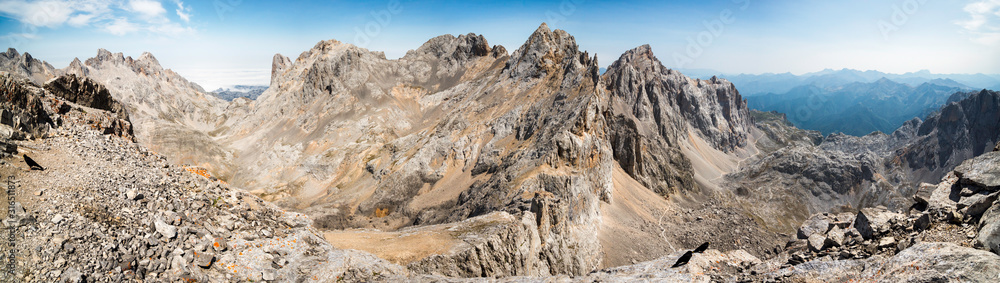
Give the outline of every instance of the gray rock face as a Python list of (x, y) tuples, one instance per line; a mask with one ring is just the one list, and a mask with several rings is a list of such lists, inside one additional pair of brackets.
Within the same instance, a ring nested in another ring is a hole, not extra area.
[(272, 61), (271, 81), (271, 85), (274, 85), (276, 79), (288, 69), (293, 64), (289, 57), (279, 54), (275, 54)]
[(49, 113), (44, 110), (41, 98), (45, 95), (42, 90), (36, 87), (32, 86), (23, 79), (18, 78), (8, 73), (2, 73), (0, 76), (0, 89), (2, 89), (2, 101), (0, 101), (0, 123), (9, 126), (14, 130), (22, 134), (11, 135), (14, 136), (24, 136), (24, 134), (29, 134), (35, 137), (39, 137), (45, 134), (53, 125)]
[(975, 240), (978, 245), (995, 253), (1000, 255), (1000, 204), (994, 204), (990, 211), (993, 212), (984, 214), (980, 222), (982, 224), (979, 232), (976, 236)]
[(823, 141), (823, 137), (820, 132), (800, 129), (794, 126), (787, 118), (786, 113), (770, 112), (763, 112), (755, 110), (749, 110), (755, 127), (763, 132), (763, 136), (757, 138), (756, 144), (757, 148), (765, 153), (770, 153), (782, 148), (790, 146), (813, 146), (818, 145)]
[(888, 282), (929, 282), (941, 280), (950, 281), (982, 282), (995, 281), (1000, 273), (1000, 256), (979, 250), (963, 247), (950, 243), (920, 243), (899, 253), (888, 261), (883, 268), (884, 272), (879, 279)]
[(21, 78), (26, 78), (36, 85), (41, 85), (55, 76), (59, 75), (59, 71), (47, 62), (36, 59), (26, 52), (20, 55), (14, 48), (9, 48), (6, 52), (0, 53), (0, 70), (9, 72), (14, 76)]
[(959, 101), (950, 103), (942, 108), (940, 112), (927, 118), (919, 127), (916, 138), (907, 146), (901, 148), (897, 158), (910, 168), (917, 169), (923, 169), (933, 174), (920, 174), (915, 176), (920, 182), (933, 182), (940, 178), (964, 161), (989, 151), (1000, 139), (1000, 127), (996, 126), (1000, 116), (1000, 93), (994, 91), (984, 90), (969, 95), (968, 97)]
[(76, 60), (64, 70), (66, 74), (72, 74), (80, 78), (85, 77), (104, 86), (114, 99), (123, 105), (132, 123), (136, 141), (154, 148), (165, 155), (176, 164), (208, 164), (216, 176), (227, 176), (233, 170), (227, 160), (228, 154), (208, 133), (214, 131), (224, 117), (225, 101), (205, 92), (200, 86), (187, 80), (172, 70), (164, 68), (152, 54), (144, 53), (134, 58), (100, 49), (95, 57), (87, 59), (82, 63)]
[[(71, 74), (61, 76), (47, 82), (44, 86), (45, 89), (55, 95), (68, 101), (84, 106), (97, 109), (106, 110), (116, 114), (116, 117), (121, 121), (130, 121), (128, 112), (122, 104), (115, 100), (104, 86), (86, 77), (79, 77), (75, 74)], [(104, 129), (106, 134), (114, 134), (118, 136), (131, 137), (134, 135), (131, 123), (123, 123), (121, 124), (113, 124)]]
[(963, 179), (963, 183), (980, 187), (1000, 189), (1000, 152), (990, 152), (966, 161), (954, 169), (957, 176)]
[(653, 55), (650, 46), (644, 45), (628, 51), (612, 64), (602, 77), (611, 100), (611, 114), (607, 119), (612, 123), (609, 139), (612, 144), (616, 159), (629, 175), (665, 196), (680, 190), (694, 189), (693, 170), (687, 157), (680, 152), (679, 145), (690, 140), (689, 134), (693, 132), (705, 140), (714, 148), (729, 152), (746, 145), (751, 124), (746, 103), (729, 81), (714, 78), (706, 81), (689, 79), (676, 71), (668, 69)]

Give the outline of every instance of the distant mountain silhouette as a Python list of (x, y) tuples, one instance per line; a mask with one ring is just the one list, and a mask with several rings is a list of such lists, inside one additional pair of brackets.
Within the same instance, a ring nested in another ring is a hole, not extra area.
[(963, 88), (969, 90), (980, 90), (984, 88), (996, 89), (1000, 82), (1000, 74), (936, 74), (925, 70), (900, 74), (891, 74), (873, 70), (863, 71), (848, 69), (835, 70), (827, 69), (821, 71), (796, 75), (790, 73), (740, 74), (726, 74), (716, 71), (700, 69), (696, 70), (680, 70), (697, 78), (706, 79), (715, 76), (726, 79), (734, 83), (744, 96), (752, 96), (770, 93), (785, 93), (796, 87), (812, 84), (824, 87), (838, 86), (856, 82), (872, 83), (882, 78), (886, 78), (899, 83), (916, 86), (926, 83)]
[(747, 97), (749, 106), (753, 109), (786, 113), (790, 121), (800, 128), (821, 131), (824, 135), (840, 132), (851, 135), (860, 136), (876, 131), (891, 133), (906, 121), (917, 117), (922, 119), (947, 102), (951, 95), (965, 89), (951, 80), (933, 80), (946, 85), (926, 83), (913, 87), (884, 78), (870, 83), (857, 82), (838, 85), (832, 82), (839, 78), (823, 75), (818, 77), (810, 84), (796, 87), (785, 93), (777, 94), (767, 94)]

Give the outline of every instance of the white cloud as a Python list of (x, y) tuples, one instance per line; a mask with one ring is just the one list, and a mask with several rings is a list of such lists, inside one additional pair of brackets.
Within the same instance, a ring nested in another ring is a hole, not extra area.
[[(136, 33), (146, 33), (156, 35), (175, 36), (195, 33), (194, 29), (185, 25), (191, 21), (191, 7), (186, 5), (180, 0), (172, 0), (177, 6), (176, 12), (182, 23), (172, 21), (168, 17), (167, 11), (160, 0), (0, 0), (0, 16), (7, 17), (18, 21), (26, 25), (56, 29), (63, 27), (67, 25), (74, 28), (94, 28), (98, 30), (120, 36)], [(17, 35), (21, 38), (30, 38), (30, 35)]]
[(189, 5), (189, 7), (184, 7), (183, 2), (178, 0), (175, 0), (176, 3), (178, 7), (176, 10), (176, 14), (183, 20), (186, 22), (190, 22), (190, 18), (191, 14), (190, 13), (191, 9)]
[(969, 3), (964, 7), (964, 11), (968, 13), (969, 17), (967, 19), (956, 22), (959, 26), (963, 28), (965, 33), (971, 36), (971, 40), (975, 42), (987, 45), (1000, 45), (1000, 0), (979, 0)]
[(161, 3), (157, 1), (147, 0), (130, 0), (128, 4), (129, 10), (141, 14), (139, 15), (147, 18), (145, 19), (150, 19), (162, 17), (166, 12)]
[(125, 18), (119, 18), (104, 26), (104, 29), (108, 32), (112, 34), (121, 36), (138, 31), (140, 29), (136, 25), (130, 22)]
[(0, 1), (0, 13), (7, 15), (24, 23), (36, 26), (57, 27), (66, 22), (74, 11), (72, 3), (65, 1), (57, 1), (53, 0), (45, 1), (32, 1), (32, 2), (16, 0)]
[(67, 23), (72, 26), (77, 27), (82, 27), (87, 25), (95, 18), (96, 14), (78, 14), (74, 16), (73, 16), (67, 20)]

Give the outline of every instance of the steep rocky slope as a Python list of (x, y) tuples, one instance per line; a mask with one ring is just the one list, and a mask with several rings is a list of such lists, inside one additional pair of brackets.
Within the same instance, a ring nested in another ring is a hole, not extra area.
[(206, 93), (199, 85), (190, 82), (171, 70), (163, 68), (152, 54), (144, 53), (137, 58), (127, 57), (120, 53), (113, 53), (101, 48), (96, 56), (85, 61), (74, 59), (67, 68), (63, 69), (64, 73), (87, 78), (105, 85), (110, 94), (126, 108), (134, 125), (137, 140), (151, 149), (164, 154), (173, 164), (184, 164), (201, 166), (209, 169), (216, 175), (228, 177), (232, 172), (232, 167), (228, 162), (230, 153), (218, 145), (213, 136), (219, 125), (225, 118), (225, 101)]
[(685, 151), (681, 144), (694, 148), (702, 140), (713, 149), (725, 152), (731, 152), (746, 147), (751, 126), (751, 119), (746, 104), (732, 83), (714, 78), (706, 81), (689, 79), (676, 71), (667, 69), (656, 58), (647, 44), (625, 53), (611, 65), (602, 77), (611, 100), (610, 115), (607, 119), (612, 123), (609, 138), (614, 149), (615, 158), (626, 171), (645, 186), (667, 196), (680, 190), (689, 191), (696, 187), (694, 174), (706, 174), (703, 170), (693, 170), (690, 158), (704, 158), (707, 153)]
[[(16, 193), (10, 197), (14, 206), (3, 203), (5, 224), (17, 236), (5, 239), (3, 255), (16, 254), (14, 279), (26, 282), (222, 281), (301, 280), (312, 278), (336, 278), (365, 281), (392, 274), (407, 274), (403, 268), (362, 252), (337, 250), (324, 240), (319, 232), (310, 227), (311, 220), (300, 214), (287, 212), (252, 195), (171, 164), (163, 157), (133, 142), (130, 136), (119, 136), (101, 129), (100, 122), (117, 119), (117, 114), (75, 103), (5, 73), (3, 77), (3, 100), (41, 101), (41, 112), (60, 121), (40, 139), (3, 138), (2, 143), (15, 145), (15, 156), (0, 160), (0, 170)], [(46, 170), (29, 170), (20, 154), (29, 155)], [(74, 97), (87, 96), (85, 89), (75, 88), (61, 95)], [(38, 119), (24, 123), (47, 123)], [(129, 121), (120, 121), (115, 125), (127, 125)], [(104, 87), (91, 83), (96, 90)]]
[(272, 87), (245, 109), (247, 116), (242, 120), (229, 119), (228, 145), (238, 150), (237, 164), (245, 165), (244, 170), (270, 174), (248, 174), (231, 179), (232, 183), (260, 190), (259, 194), (318, 218), (317, 227), (332, 229), (375, 227), (390, 230), (416, 224), (425, 225), (454, 222), (501, 210), (515, 216), (534, 209), (536, 228), (543, 245), (525, 255), (529, 260), (528, 270), (459, 274), (470, 276), (543, 273), (584, 273), (600, 265), (600, 258), (592, 256), (599, 248), (596, 238), (585, 235), (597, 224), (599, 199), (610, 191), (610, 156), (608, 146), (601, 142), (595, 61), (578, 49), (570, 35), (541, 26), (520, 49), (510, 56), (502, 47), (489, 47), (482, 35), (439, 36), (397, 60), (386, 60), (382, 54), (335, 41), (325, 41), (299, 56), (291, 66), (277, 55)]

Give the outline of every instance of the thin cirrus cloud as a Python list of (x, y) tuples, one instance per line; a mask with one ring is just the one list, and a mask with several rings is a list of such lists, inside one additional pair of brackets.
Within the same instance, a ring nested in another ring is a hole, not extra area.
[(965, 33), (971, 37), (972, 41), (987, 45), (1000, 45), (1000, 0), (982, 0), (980, 1), (974, 1), (966, 5), (963, 10), (969, 15), (967, 19), (956, 22), (959, 26), (963, 28)]
[[(58, 29), (66, 25), (77, 28), (93, 28), (97, 30), (119, 36), (138, 33), (175, 36), (194, 32), (194, 29), (171, 20), (162, 2), (154, 0), (42, 0), (38, 1), (24, 0), (0, 0), (0, 16), (14, 19), (28, 26)], [(190, 21), (192, 13), (192, 9), (179, 0), (172, 0), (177, 6), (176, 12), (177, 18), (186, 23)]]
[(177, 16), (186, 22), (190, 22), (191, 11), (191, 7), (189, 6), (184, 6), (183, 2), (182, 2), (178, 0), (173, 1), (177, 4), (177, 8), (176, 11), (175, 9)]

